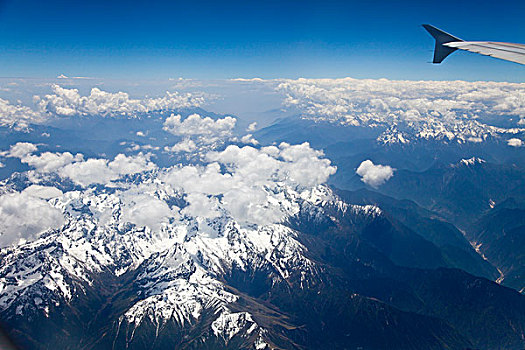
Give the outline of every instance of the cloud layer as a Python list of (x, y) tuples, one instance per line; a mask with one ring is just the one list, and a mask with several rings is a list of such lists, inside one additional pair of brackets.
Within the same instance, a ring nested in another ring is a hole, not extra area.
[(34, 108), (18, 104), (13, 104), (7, 100), (0, 98), (0, 126), (8, 127), (18, 131), (28, 131), (31, 125), (42, 124), (55, 117), (91, 116), (114, 117), (122, 116), (133, 117), (139, 114), (156, 112), (169, 111), (200, 106), (205, 100), (202, 94), (198, 94), (174, 92), (166, 92), (164, 96), (153, 98), (146, 97), (142, 98), (131, 98), (128, 93), (119, 91), (114, 93), (105, 91), (98, 88), (92, 88), (89, 94), (84, 96), (80, 94), (78, 89), (69, 89), (56, 84), (51, 86), (52, 93), (41, 96), (37, 95), (33, 96)]
[(479, 141), (484, 139), (489, 135), (495, 135), (503, 133), (517, 133), (523, 119), (515, 123), (516, 128), (506, 128), (490, 125), (482, 121), (484, 117), (490, 116), (523, 117), (525, 113), (525, 84), (486, 82), (436, 81), (394, 81), (383, 79), (376, 80), (343, 78), (345, 79), (303, 79), (282, 81), (276, 89), (286, 96), (284, 103), (290, 108), (295, 108), (302, 112), (305, 117), (317, 120), (326, 120), (347, 125), (370, 127), (383, 127), (389, 129), (378, 139), (383, 142), (407, 142), (417, 138), (454, 140), (460, 142)]
[[(294, 201), (285, 200), (290, 195), (298, 196), (325, 182), (336, 170), (329, 160), (324, 158), (323, 152), (314, 149), (307, 143), (292, 145), (284, 142), (277, 146), (259, 147), (230, 145), (219, 151), (206, 150), (195, 164), (179, 164), (166, 168), (158, 168), (144, 153), (134, 156), (118, 155), (112, 160), (101, 158), (84, 159), (82, 154), (42, 152), (38, 155), (38, 147), (30, 143), (17, 143), (4, 152), (5, 156), (18, 158), (33, 168), (28, 173), (28, 180), (34, 183), (22, 193), (5, 195), (0, 202), (4, 208), (0, 217), (5, 223), (16, 222), (4, 225), (4, 244), (15, 244), (21, 237), (27, 240), (35, 238), (38, 233), (61, 224), (62, 220), (58, 213), (46, 200), (63, 196), (60, 190), (40, 185), (51, 179), (56, 182), (54, 175), (86, 188), (80, 191), (88, 191), (91, 184), (100, 184), (113, 188), (114, 194), (122, 204), (121, 221), (147, 227), (154, 231), (161, 230), (163, 223), (182, 218), (192, 218), (198, 221), (201, 229), (206, 231), (207, 221), (220, 216), (232, 218), (242, 225), (267, 225), (280, 222), (288, 215), (292, 215), (299, 210)], [(142, 182), (123, 181), (123, 176), (142, 173)], [(169, 198), (179, 198), (176, 205)], [(27, 209), (21, 204), (29, 202)], [(27, 222), (27, 228), (20, 226)], [(45, 217), (39, 222), (37, 217)], [(13, 234), (20, 232), (19, 237)]]

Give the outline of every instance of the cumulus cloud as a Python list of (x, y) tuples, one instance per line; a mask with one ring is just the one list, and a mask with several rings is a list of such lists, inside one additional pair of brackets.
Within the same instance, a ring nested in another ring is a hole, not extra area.
[(1, 153), (4, 155), (8, 157), (23, 158), (32, 153), (36, 151), (38, 148), (37, 146), (31, 143), (25, 142), (18, 142), (17, 144), (11, 145), (9, 151)]
[(20, 105), (13, 105), (8, 101), (4, 99), (0, 98), (0, 126), (9, 127), (19, 131), (28, 131), (30, 124), (39, 124), (43, 123), (46, 119), (44, 116), (28, 107)]
[(291, 208), (283, 208), (276, 189), (284, 186), (300, 191), (324, 183), (336, 170), (329, 160), (322, 158), (323, 152), (312, 149), (308, 143), (297, 145), (282, 143), (279, 147), (271, 146), (258, 149), (250, 146), (239, 147), (232, 144), (222, 151), (209, 151), (204, 158), (209, 163), (204, 166), (193, 165), (174, 167), (165, 174), (162, 180), (174, 188), (179, 188), (185, 193), (189, 206), (183, 209), (184, 214), (195, 216), (215, 217), (223, 209), (240, 222), (256, 224), (266, 224), (281, 221)]
[(524, 142), (520, 139), (516, 138), (512, 138), (508, 140), (507, 139), (507, 144), (512, 147), (520, 147), (524, 145)]
[[(130, 152), (143, 151), (149, 152), (150, 151), (156, 151), (160, 149), (160, 147), (159, 146), (155, 146), (148, 144), (143, 144), (141, 145), (133, 143), (135, 142), (130, 142), (128, 148), (127, 146), (126, 151)], [(119, 144), (122, 146), (124, 146), (129, 143), (124, 141)]]
[(265, 79), (254, 77), (256, 78), (235, 78), (231, 79), (232, 81), (243, 82), (264, 82), (268, 80), (263, 80)]
[(245, 144), (247, 144), (258, 145), (259, 143), (253, 136), (252, 134), (248, 134), (241, 137), (240, 141)]
[(56, 84), (52, 86), (52, 93), (42, 96), (34, 96), (33, 100), (36, 108), (32, 108), (19, 104), (12, 104), (7, 100), (0, 98), (0, 126), (8, 127), (20, 131), (29, 131), (32, 124), (43, 124), (53, 116), (63, 117), (95, 115), (107, 117), (126, 116), (134, 116), (139, 113), (147, 113), (159, 111), (167, 111), (200, 106), (204, 101), (203, 94), (168, 92), (163, 96), (155, 98), (131, 98), (127, 92), (107, 92), (95, 87), (91, 89), (89, 95), (84, 96), (79, 93), (78, 89), (68, 89)]
[(12, 145), (8, 151), (2, 153), (2, 155), (9, 157), (19, 158), (21, 162), (33, 167), (38, 172), (45, 173), (54, 172), (68, 164), (81, 161), (83, 160), (83, 156), (79, 154), (74, 155), (68, 152), (60, 153), (44, 152), (39, 155), (35, 155), (32, 153), (37, 151), (38, 147), (31, 143), (23, 142), (19, 142), (14, 145)]
[(114, 159), (114, 160), (108, 163), (108, 168), (120, 175), (125, 175), (139, 173), (147, 170), (151, 170), (155, 168), (155, 164), (149, 161), (149, 155), (139, 154), (135, 156), (127, 156), (122, 154), (118, 154)]
[(175, 115), (173, 114), (165, 120), (163, 129), (175, 135), (182, 136), (190, 136), (219, 137), (225, 137), (230, 136), (236, 123), (236, 119), (228, 116), (224, 118), (215, 120), (209, 117), (202, 117), (197, 114), (193, 114), (182, 120), (181, 115)]
[(123, 221), (132, 223), (138, 226), (144, 226), (149, 228), (153, 231), (158, 231), (164, 222), (168, 221), (170, 217), (176, 217), (178, 216), (177, 212), (178, 208), (171, 209), (166, 202), (146, 193), (142, 193), (140, 187), (120, 193), (119, 196), (123, 203), (121, 220)]
[(257, 122), (252, 122), (254, 123), (249, 124), (246, 130), (246, 131), (251, 132), (255, 131), (257, 128)]
[(182, 141), (170, 147), (169, 146), (163, 147), (166, 152), (178, 153), (179, 152), (191, 152), (196, 151), (197, 147), (196, 143), (192, 140), (188, 138), (187, 138)]
[(188, 215), (199, 218), (212, 219), (217, 217), (220, 215), (219, 208), (219, 202), (217, 198), (203, 193), (195, 192), (191, 192), (186, 195), (185, 199), (189, 204), (182, 211), (182, 213)]
[(109, 161), (106, 159), (90, 159), (69, 164), (58, 170), (59, 175), (70, 179), (81, 186), (86, 186), (97, 183), (102, 184), (106, 184), (123, 176), (154, 169), (156, 165), (149, 161), (149, 157), (141, 153), (135, 156), (128, 156), (121, 154), (117, 155), (113, 161)]
[(387, 165), (376, 165), (370, 160), (364, 160), (359, 166), (355, 172), (361, 177), (361, 181), (370, 186), (376, 188), (383, 184), (390, 179), (393, 175), (394, 169)]
[(35, 95), (35, 101), (41, 111), (48, 114), (65, 117), (79, 115), (93, 115), (108, 116), (131, 115), (138, 113), (144, 113), (158, 111), (172, 110), (199, 106), (204, 100), (202, 96), (196, 96), (189, 93), (183, 94), (176, 92), (166, 92), (165, 96), (154, 98), (132, 99), (127, 92), (119, 92), (113, 93), (104, 91), (97, 88), (92, 88), (90, 94), (86, 96), (82, 96), (77, 89), (70, 89), (64, 88), (58, 85), (52, 85), (53, 93), (41, 97)]
[(63, 177), (69, 178), (81, 186), (87, 186), (94, 183), (107, 183), (118, 178), (118, 175), (108, 167), (108, 161), (105, 159), (89, 159), (83, 162), (79, 162), (65, 166), (64, 168), (60, 169), (59, 174)]
[(84, 186), (97, 183), (105, 184), (124, 176), (154, 169), (156, 167), (154, 163), (150, 161), (150, 156), (142, 153), (132, 156), (127, 156), (123, 154), (119, 154), (111, 161), (101, 158), (95, 159), (95, 158), (84, 160), (84, 156), (79, 153), (75, 155), (68, 152), (59, 153), (45, 152), (37, 155), (33, 153), (39, 149), (36, 145), (24, 142), (20, 142), (11, 146), (8, 151), (1, 153), (5, 156), (19, 158), (21, 162), (25, 163), (34, 168), (35, 173), (56, 173), (64, 178), (68, 178), (77, 184)]
[(39, 172), (45, 173), (54, 172), (63, 167), (74, 162), (78, 162), (83, 160), (83, 156), (79, 154), (74, 155), (68, 152), (60, 153), (45, 152), (38, 155), (34, 155), (30, 154), (25, 156), (21, 158), (21, 162), (25, 163), (35, 168)]
[[(5, 194), (0, 196), (0, 247), (4, 247), (18, 244), (38, 238), (39, 234), (47, 230), (60, 227), (64, 223), (64, 218), (60, 210), (54, 207), (40, 197), (48, 197), (51, 193), (52, 189), (39, 189), (33, 189), (28, 191)], [(58, 195), (58, 192), (53, 193)]]
[(525, 112), (525, 84), (488, 82), (434, 81), (401, 81), (343, 78), (345, 79), (310, 79), (282, 80), (276, 89), (285, 95), (284, 104), (290, 108), (296, 108), (307, 118), (317, 120), (325, 120), (346, 125), (369, 127), (382, 127), (387, 129), (377, 140), (384, 142), (408, 142), (416, 138), (454, 140), (461, 142), (484, 139), (485, 135), (496, 135), (502, 133), (516, 133), (518, 129), (497, 127), (485, 123), (481, 120), (485, 115), (522, 116)]

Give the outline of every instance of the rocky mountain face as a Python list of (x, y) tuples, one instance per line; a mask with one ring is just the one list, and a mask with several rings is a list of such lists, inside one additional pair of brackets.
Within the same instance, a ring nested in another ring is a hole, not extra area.
[[(35, 240), (0, 249), (0, 319), (14, 341), (23, 348), (38, 349), (58, 348), (71, 349), (162, 349), (167, 348), (196, 349), (344, 348), (361, 347), (365, 349), (460, 349), (471, 347), (490, 349), (495, 346), (511, 349), (524, 346), (525, 322), (525, 296), (487, 280), (452, 268), (457, 266), (439, 245), (390, 217), (376, 205), (352, 205), (323, 184), (302, 192), (286, 185), (269, 189), (287, 214), (279, 224), (251, 225), (237, 221), (224, 209), (214, 218), (185, 215), (171, 218), (155, 229), (127, 221), (126, 200), (118, 195), (119, 187), (129, 186), (130, 178), (114, 188), (106, 187), (71, 190), (47, 202), (64, 214), (65, 222), (58, 228), (50, 229)], [(187, 207), (184, 193), (171, 193), (153, 185), (150, 195), (170, 206)], [(13, 177), (3, 184), (7, 192), (23, 185), (23, 179)], [(158, 175), (153, 172), (140, 178), (141, 183), (155, 184)]]
[(474, 223), (468, 233), (474, 243), (475, 242), (476, 249), (495, 265), (499, 267), (501, 276), (499, 277), (498, 282), (510, 287), (514, 288), (522, 293), (525, 291), (525, 272), (524, 270), (525, 256), (522, 248), (525, 242), (525, 211), (522, 205), (514, 200), (509, 200), (495, 206)]

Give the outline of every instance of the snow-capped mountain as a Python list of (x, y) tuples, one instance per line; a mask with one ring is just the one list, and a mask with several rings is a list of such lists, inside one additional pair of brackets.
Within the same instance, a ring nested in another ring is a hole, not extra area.
[[(301, 79), (251, 82), (285, 94), (285, 106), (294, 112), (265, 129), (228, 115), (212, 114), (198, 108), (206, 95), (170, 93), (158, 98), (136, 98), (121, 92), (111, 93), (96, 89), (84, 97), (79, 90), (52, 86), (51, 94), (36, 98), (33, 110), (1, 101), (9, 114), (0, 128), (3, 138), (0, 153), (0, 322), (0, 326), (24, 349), (110, 349), (323, 349), (346, 348), (381, 349), (512, 349), (525, 347), (525, 304), (519, 272), (520, 250), (513, 242), (520, 237), (522, 225), (511, 219), (519, 216), (523, 194), (521, 147), (521, 84), (411, 82)], [(475, 92), (480, 87), (495, 94), (490, 101)], [(482, 215), (486, 216), (472, 232), (466, 229)], [(498, 222), (484, 230), (494, 216)], [(508, 208), (509, 195), (517, 197)], [(516, 139), (505, 143), (509, 133)]]
[[(249, 311), (236, 312), (231, 306), (241, 297), (224, 284), (224, 278), (237, 270), (247, 273), (266, 271), (272, 284), (285, 283), (291, 279), (298, 280), (300, 288), (308, 288), (321, 279), (319, 266), (307, 257), (305, 246), (297, 239), (298, 232), (283, 224), (255, 225), (240, 224), (225, 210), (220, 210), (220, 215), (210, 218), (196, 217), (185, 215), (171, 217), (155, 229), (126, 221), (127, 199), (129, 183), (122, 181), (112, 188), (92, 189), (70, 191), (48, 200), (49, 205), (59, 210), (64, 215), (64, 223), (59, 227), (45, 231), (35, 240), (2, 249), (0, 277), (0, 308), (6, 318), (31, 318), (41, 314), (47, 318), (61, 308), (66, 308), (88, 295), (87, 291), (102, 274), (109, 274), (113, 280), (124, 280), (132, 275), (134, 296), (116, 320), (115, 341), (123, 337), (126, 344), (133, 342), (134, 334), (146, 323), (154, 325), (156, 337), (169, 321), (181, 328), (196, 326), (208, 317), (211, 322), (205, 329), (207, 336), (217, 338), (226, 345), (235, 337), (249, 339), (254, 348), (261, 349), (273, 344), (266, 331)], [(343, 214), (349, 210), (367, 215), (380, 215), (380, 209), (373, 207), (350, 206), (337, 198), (328, 187), (321, 185), (299, 193), (288, 186), (279, 186), (268, 192), (290, 216), (305, 215), (315, 218), (327, 217), (322, 208), (328, 206), (335, 207)], [(150, 195), (173, 209), (175, 204), (184, 205), (184, 193), (169, 193), (160, 186), (151, 186)], [(157, 183), (165, 173), (154, 171), (142, 179), (141, 185)], [(7, 180), (3, 188), (10, 188)]]
[[(182, 190), (172, 191), (162, 180), (168, 179), (170, 170), (148, 171), (140, 175), (141, 197), (130, 200), (130, 194), (136, 195), (132, 178), (124, 178), (106, 186), (54, 192), (57, 196), (44, 200), (64, 215), (62, 226), (46, 230), (34, 239), (1, 249), (0, 300), (2, 320), (14, 325), (28, 347), (42, 348), (65, 341), (62, 332), (69, 335), (65, 347), (98, 348), (162, 348), (167, 346), (188, 347), (269, 349), (311, 346), (317, 342), (302, 334), (299, 321), (287, 299), (323, 297), (328, 285), (342, 289), (348, 282), (335, 272), (337, 258), (331, 267), (325, 257), (314, 252), (322, 246), (312, 240), (327, 234), (337, 240), (342, 235), (355, 235), (349, 241), (362, 240), (356, 247), (374, 242), (372, 230), (387, 220), (382, 210), (372, 205), (352, 205), (340, 199), (328, 186), (318, 185), (302, 190), (283, 184), (266, 189), (270, 201), (276, 201), (285, 214), (282, 221), (265, 225), (253, 224), (237, 220), (219, 201), (218, 214), (210, 218), (188, 215), (188, 194)], [(161, 201), (171, 210), (170, 216), (162, 219), (160, 227), (137, 223), (139, 218), (128, 213), (138, 200), (146, 200), (150, 196), (148, 206), (158, 206)], [(388, 269), (380, 257), (361, 252), (361, 247), (351, 254), (353, 263), (369, 269)], [(444, 344), (469, 344), (467, 340), (447, 329), (440, 331), (445, 338), (430, 346), (438, 347)], [(367, 316), (371, 308), (384, 307), (353, 292), (352, 307), (365, 307)], [(24, 177), (15, 176), (4, 183), (4, 188), (11, 192), (24, 186)], [(83, 330), (71, 335), (72, 327), (64, 324), (68, 320)], [(27, 327), (27, 320), (37, 320), (43, 328)], [(388, 307), (389, 317), (404, 317)], [(45, 336), (44, 329), (54, 332), (52, 339)], [(366, 249), (384, 249), (374, 243)]]

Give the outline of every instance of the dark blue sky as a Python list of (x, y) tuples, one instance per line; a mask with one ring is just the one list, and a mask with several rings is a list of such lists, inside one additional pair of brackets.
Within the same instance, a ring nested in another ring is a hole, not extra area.
[(525, 81), (525, 66), (462, 52), (456, 53), (439, 66), (428, 64), (432, 56), (433, 41), (420, 25), (428, 22), (466, 40), (489, 40), (525, 43), (525, 1), (283, 1), (107, 1), (0, 0), (0, 77), (53, 77), (59, 75), (141, 79), (178, 77), (201, 78), (261, 77), (265, 78), (334, 77), (409, 79), (440, 79)]

